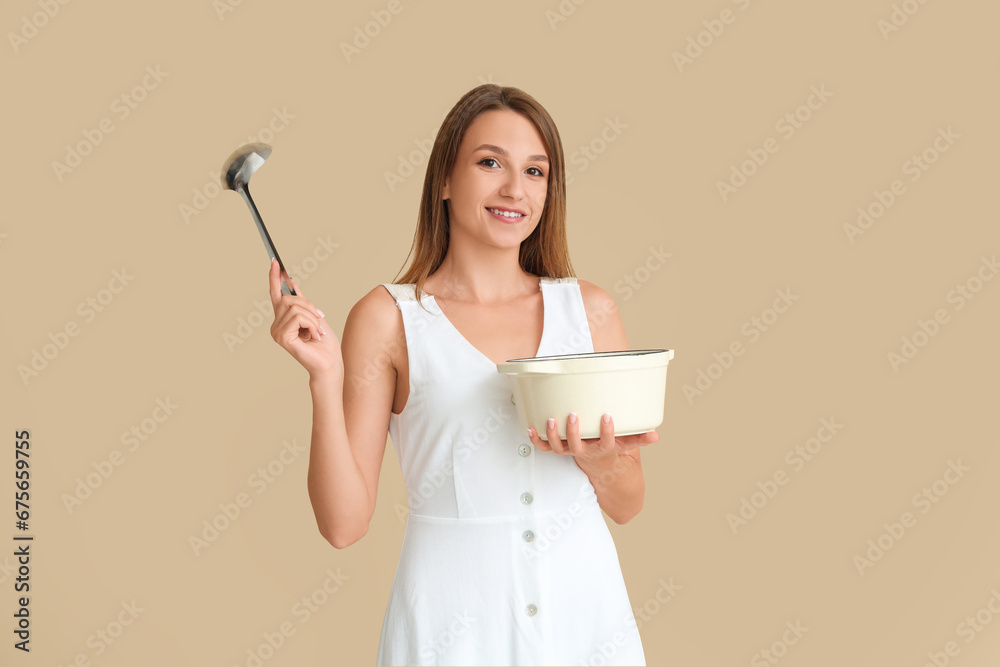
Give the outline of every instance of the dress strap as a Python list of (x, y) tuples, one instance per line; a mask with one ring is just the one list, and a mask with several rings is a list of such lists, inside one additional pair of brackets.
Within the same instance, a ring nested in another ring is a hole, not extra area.
[(414, 284), (382, 284), (390, 293), (394, 297), (397, 302), (408, 301), (414, 301), (416, 300)]
[(564, 277), (560, 278), (546, 277), (542, 276), (544, 277), (540, 277), (540, 289), (542, 284), (577, 284), (577, 277)]

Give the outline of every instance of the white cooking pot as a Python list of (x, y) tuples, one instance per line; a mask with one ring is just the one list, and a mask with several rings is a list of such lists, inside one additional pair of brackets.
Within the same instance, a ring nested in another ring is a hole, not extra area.
[(638, 434), (654, 430), (663, 420), (667, 365), (675, 351), (668, 349), (646, 349), (549, 356), (509, 360), (496, 369), (510, 378), (513, 396), (522, 428), (534, 427), (540, 438), (547, 441), (546, 424), (548, 418), (555, 418), (561, 440), (565, 438), (566, 419), (571, 411), (578, 414), (581, 438), (600, 438), (600, 419), (606, 412), (612, 416), (616, 435)]

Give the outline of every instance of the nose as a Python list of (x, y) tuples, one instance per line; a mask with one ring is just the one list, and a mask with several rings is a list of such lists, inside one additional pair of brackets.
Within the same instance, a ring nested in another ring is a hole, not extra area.
[(515, 200), (520, 200), (524, 194), (522, 179), (522, 174), (516, 171), (510, 170), (503, 178), (498, 192), (502, 196)]

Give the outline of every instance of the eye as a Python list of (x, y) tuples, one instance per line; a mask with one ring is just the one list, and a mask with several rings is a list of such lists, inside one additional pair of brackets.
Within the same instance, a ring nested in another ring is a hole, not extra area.
[(496, 164), (497, 162), (494, 158), (488, 157), (479, 161), (477, 164), (485, 165), (486, 166), (491, 166), (484, 164), (490, 162)]
[(535, 167), (529, 167), (529, 172), (533, 170), (535, 173), (531, 175), (541, 176), (544, 177), (545, 175), (539, 168)]

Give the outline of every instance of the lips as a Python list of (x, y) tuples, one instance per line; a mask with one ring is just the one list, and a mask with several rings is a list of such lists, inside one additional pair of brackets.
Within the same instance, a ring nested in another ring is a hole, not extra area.
[(504, 222), (511, 223), (517, 222), (525, 218), (526, 214), (522, 211), (505, 207), (486, 207), (486, 209), (492, 216), (497, 218)]

